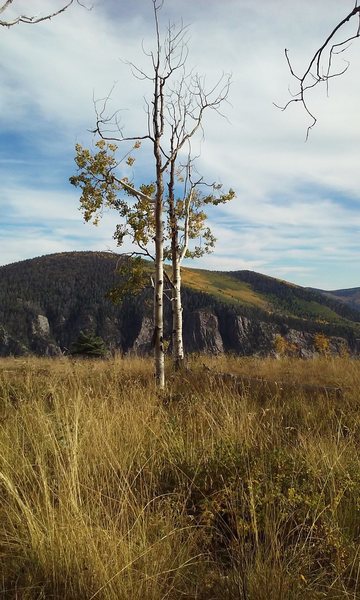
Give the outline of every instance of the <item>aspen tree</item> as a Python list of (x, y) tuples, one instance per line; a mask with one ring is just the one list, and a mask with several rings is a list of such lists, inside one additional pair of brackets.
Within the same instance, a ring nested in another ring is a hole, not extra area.
[[(163, 1), (151, 0), (153, 9), (155, 29), (155, 49), (145, 53), (150, 62), (150, 71), (146, 72), (132, 63), (128, 63), (136, 77), (148, 82), (152, 90), (151, 100), (146, 100), (146, 131), (140, 135), (126, 135), (116, 113), (108, 117), (106, 113), (109, 97), (96, 104), (97, 116), (94, 134), (99, 136), (95, 154), (77, 145), (76, 161), (79, 173), (70, 179), (71, 183), (82, 188), (81, 204), (85, 220), (97, 220), (105, 207), (112, 207), (117, 209), (124, 222), (117, 227), (116, 238), (120, 245), (127, 234), (140, 249), (140, 253), (153, 258), (155, 267), (154, 286), (154, 332), (153, 337), (156, 383), (160, 389), (165, 386), (164, 361), (164, 335), (163, 316), (164, 278), (171, 282), (173, 302), (176, 307), (174, 319), (178, 319), (175, 329), (180, 333), (181, 327), (179, 319), (181, 309), (179, 265), (189, 249), (177, 247), (180, 217), (179, 205), (175, 200), (177, 190), (175, 175), (181, 164), (181, 157), (191, 140), (202, 128), (204, 113), (210, 110), (218, 112), (222, 103), (227, 99), (231, 77), (224, 74), (208, 91), (202, 77), (191, 71), (186, 73), (186, 63), (188, 55), (187, 27), (169, 24), (163, 39), (160, 32), (159, 13), (163, 5)], [(135, 159), (132, 151), (138, 150), (143, 142), (151, 145), (154, 164), (154, 181), (149, 184), (137, 187), (125, 177), (118, 176), (119, 167), (123, 162), (132, 167)], [(199, 201), (185, 199), (182, 205), (188, 213), (187, 224), (184, 238), (188, 241), (197, 218), (199, 224), (194, 228), (207, 234), (198, 207)], [(164, 259), (168, 258), (165, 245), (167, 235), (165, 220), (172, 231), (172, 247), (175, 264), (172, 279), (164, 271)], [(115, 156), (122, 143), (133, 144), (121, 160)], [(190, 216), (196, 216), (190, 227)], [(154, 247), (152, 252), (148, 249), (152, 242)], [(190, 198), (195, 198), (190, 190)]]

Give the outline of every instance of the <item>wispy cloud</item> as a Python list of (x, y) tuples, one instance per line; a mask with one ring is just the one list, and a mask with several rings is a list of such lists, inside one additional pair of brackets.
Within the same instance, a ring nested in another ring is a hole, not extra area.
[[(272, 0), (260, 4), (249, 0), (230, 0), (226, 3), (165, 0), (162, 18), (191, 22), (189, 67), (206, 74), (209, 85), (224, 72), (232, 72), (231, 103), (225, 107), (226, 120), (213, 113), (205, 119), (205, 139), (199, 143), (201, 154), (198, 167), (208, 180), (219, 180), (236, 190), (237, 198), (229, 206), (209, 212), (209, 221), (218, 239), (215, 253), (197, 264), (207, 268), (236, 269), (247, 268), (285, 277), (302, 284), (333, 288), (360, 285), (359, 260), (360, 194), (358, 184), (358, 151), (360, 123), (357, 117), (360, 94), (360, 54), (355, 44), (345, 53), (351, 62), (349, 70), (342, 78), (331, 80), (328, 98), (324, 87), (312, 91), (310, 104), (320, 121), (305, 144), (308, 116), (295, 104), (284, 113), (274, 107), (273, 102), (284, 103), (289, 99), (288, 86), (295, 88), (287, 69), (283, 53), (285, 47), (290, 48), (296, 69), (303, 69), (311, 53), (343, 14), (352, 7), (352, 1)], [(49, 23), (2, 30), (0, 38), (0, 142), (1, 264), (59, 250), (114, 248), (112, 237), (116, 216), (110, 212), (98, 229), (83, 225), (76, 193), (67, 182), (74, 169), (74, 143), (93, 144), (94, 98), (105, 97), (116, 82), (109, 109), (122, 108), (121, 117), (128, 133), (143, 132), (146, 125), (143, 96), (152, 92), (145, 82), (134, 79), (123, 59), (128, 59), (145, 68), (148, 60), (141, 50), (153, 46), (151, 2), (147, 0), (119, 5), (115, 0), (93, 0), (93, 9), (89, 11), (76, 7)], [(152, 177), (151, 154), (145, 146), (136, 164), (135, 176), (139, 181)], [(31, 2), (35, 15), (46, 11), (46, 0)], [(19, 10), (29, 9), (28, 1), (18, 1)]]

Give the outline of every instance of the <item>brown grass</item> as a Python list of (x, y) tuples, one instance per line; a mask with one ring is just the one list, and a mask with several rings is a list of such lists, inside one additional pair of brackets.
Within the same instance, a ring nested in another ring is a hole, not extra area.
[[(103, 361), (72, 361), (65, 359), (2, 359), (0, 365), (0, 597), (8, 599), (114, 600), (131, 599), (268, 600), (360, 597), (359, 573), (360, 505), (360, 426), (359, 403), (360, 363), (349, 359), (318, 359), (313, 361), (246, 359), (200, 357), (189, 362), (189, 370), (176, 377), (169, 376), (169, 387), (161, 398), (154, 390), (151, 361), (132, 358)], [(343, 386), (343, 398), (305, 395), (294, 390), (287, 396), (247, 389), (240, 394), (232, 384), (213, 380), (210, 373), (225, 370), (241, 375)]]

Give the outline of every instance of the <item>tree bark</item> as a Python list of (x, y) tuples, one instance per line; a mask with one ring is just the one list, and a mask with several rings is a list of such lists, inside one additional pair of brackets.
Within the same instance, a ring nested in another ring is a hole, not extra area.
[(163, 188), (162, 175), (160, 172), (160, 179), (157, 175), (157, 190), (155, 208), (155, 222), (156, 226), (155, 243), (155, 276), (154, 299), (154, 316), (155, 338), (154, 350), (155, 372), (156, 386), (162, 390), (165, 386), (165, 374), (164, 355), (163, 332), (163, 264), (164, 259), (163, 254), (163, 223), (162, 219), (163, 205)]
[(172, 312), (172, 351), (175, 370), (179, 370), (182, 367), (184, 359), (183, 339), (182, 316), (183, 308), (181, 294), (181, 274), (180, 263), (181, 263), (179, 243), (179, 229), (175, 207), (175, 170), (177, 155), (177, 151), (174, 150), (174, 135), (171, 136), (171, 156), (168, 189), (168, 205), (171, 241), (172, 288), (171, 306)]
[(183, 322), (182, 315), (183, 311), (181, 295), (181, 273), (180, 262), (178, 252), (176, 252), (176, 256), (172, 259), (172, 278), (173, 282), (172, 295), (172, 329), (173, 351), (173, 356), (175, 369), (178, 370), (183, 366), (184, 360), (183, 335)]
[(155, 159), (156, 173), (155, 220), (155, 276), (154, 299), (154, 327), (155, 339), (154, 350), (155, 378), (157, 387), (161, 390), (165, 388), (165, 371), (163, 327), (164, 257), (164, 234), (163, 211), (164, 184), (161, 145), (161, 140), (164, 130), (164, 99), (163, 92), (165, 81), (160, 75), (160, 57), (161, 53), (156, 6), (154, 3), (156, 29), (157, 35), (157, 60), (154, 66), (154, 88), (152, 121), (153, 125), (153, 150)]

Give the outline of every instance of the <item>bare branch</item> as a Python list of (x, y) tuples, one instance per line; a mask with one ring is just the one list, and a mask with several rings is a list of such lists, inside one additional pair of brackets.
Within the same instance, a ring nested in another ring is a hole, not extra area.
[[(106, 97), (95, 100), (93, 96), (93, 102), (96, 115), (96, 125), (94, 129), (89, 132), (98, 135), (102, 139), (106, 141), (122, 142), (126, 141), (131, 142), (136, 141), (140, 141), (148, 139), (153, 140), (150, 134), (150, 129), (148, 128), (149, 133), (147, 135), (139, 136), (124, 136), (123, 132), (123, 128), (118, 117), (119, 113), (123, 111), (118, 109), (109, 115), (111, 116), (106, 116), (106, 111), (108, 103), (116, 86), (116, 82), (115, 82)], [(100, 109), (98, 108), (100, 104)]]
[(12, 4), (13, 0), (8, 0), (2, 5), (4, 6), (0, 6), (0, 14), (4, 12), (6, 9), (7, 8)]
[[(92, 7), (88, 7), (83, 4), (80, 0), (69, 0), (64, 6), (57, 10), (44, 16), (40, 17), (21, 15), (11, 20), (6, 20), (0, 19), (0, 26), (9, 27), (13, 26), (20, 23), (30, 24), (34, 24), (49, 20), (58, 15), (66, 11), (75, 1), (79, 5), (91, 11)], [(7, 0), (0, 8), (0, 15), (13, 3), (13, 0)]]
[[(309, 108), (306, 100), (308, 91), (321, 83), (325, 83), (328, 93), (328, 85), (330, 79), (341, 76), (348, 70), (349, 65), (348, 61), (345, 67), (332, 73), (333, 59), (334, 55), (338, 55), (344, 52), (348, 48), (352, 41), (360, 37), (360, 7), (356, 1), (354, 7), (332, 30), (323, 43), (314, 54), (309, 62), (305, 72), (301, 75), (297, 74), (292, 65), (289, 55), (289, 51), (285, 48), (285, 56), (288, 67), (291, 74), (298, 82), (298, 90), (288, 102), (282, 106), (274, 103), (275, 107), (285, 110), (293, 103), (300, 102), (311, 119), (311, 122), (307, 129), (306, 140), (307, 140), (310, 132), (317, 122), (316, 118)], [(339, 31), (354, 18), (358, 18), (358, 23), (357, 28), (354, 34), (339, 42), (332, 44), (331, 42)], [(323, 71), (322, 66), (324, 61), (326, 61), (326, 67)]]

